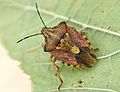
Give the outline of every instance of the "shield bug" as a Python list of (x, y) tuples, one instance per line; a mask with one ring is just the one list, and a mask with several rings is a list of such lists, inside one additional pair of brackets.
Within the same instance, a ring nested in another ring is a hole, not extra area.
[(58, 26), (51, 27), (47, 27), (44, 22), (42, 18), (38, 9), (37, 3), (36, 5), (36, 9), (39, 16), (44, 26), (44, 27), (41, 31), (41, 33), (39, 33), (31, 35), (19, 40), (17, 43), (21, 42), (21, 41), (30, 37), (32, 37), (38, 35), (43, 35), (45, 39), (44, 51), (46, 52), (50, 52), (51, 56), (51, 60), (56, 71), (56, 75), (59, 79), (61, 83), (60, 84), (58, 87), (59, 90), (63, 83), (63, 81), (59, 74), (59, 67), (55, 64), (56, 60), (61, 60), (63, 64), (64, 63), (75, 67), (88, 67), (92, 66), (95, 62), (96, 56), (94, 53), (94, 50), (90, 47), (90, 43), (87, 38), (84, 32), (77, 32), (77, 30), (73, 27), (67, 26), (66, 22), (62, 22), (57, 25)]

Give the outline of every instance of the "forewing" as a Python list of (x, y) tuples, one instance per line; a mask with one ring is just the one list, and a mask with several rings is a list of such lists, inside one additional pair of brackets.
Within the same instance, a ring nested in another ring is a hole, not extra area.
[(78, 63), (83, 64), (84, 64), (84, 66), (88, 67), (92, 66), (95, 62), (95, 57), (94, 53), (90, 53), (90, 49), (86, 48), (81, 48), (85, 50), (80, 52), (81, 53), (76, 54), (76, 58), (78, 62)]

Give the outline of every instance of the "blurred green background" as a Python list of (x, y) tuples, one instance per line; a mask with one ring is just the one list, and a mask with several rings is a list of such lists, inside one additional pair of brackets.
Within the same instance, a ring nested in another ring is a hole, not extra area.
[[(33, 92), (57, 92), (57, 88), (59, 84), (59, 82), (55, 76), (55, 72), (50, 61), (50, 54), (43, 51), (44, 40), (43, 36), (37, 36), (26, 40), (18, 44), (16, 42), (20, 39), (28, 35), (40, 32), (43, 27), (43, 25), (39, 19), (35, 7), (35, 2), (37, 2), (39, 9), (44, 20), (47, 26), (51, 27), (56, 25), (62, 21), (66, 21), (70, 16), (71, 18), (68, 25), (75, 27), (79, 31), (83, 26), (88, 27), (93, 27), (86, 30), (88, 37), (94, 48), (98, 48), (100, 49), (96, 54), (98, 57), (107, 55), (120, 50), (120, 13), (120, 1), (118, 0), (61, 0), (0, 0), (0, 38), (2, 43), (8, 51), (11, 58), (15, 59), (21, 62), (21, 67), (24, 71), (26, 73), (31, 76)], [(110, 92), (120, 91), (120, 84), (119, 80), (120, 76), (119, 69), (120, 71), (120, 53), (114, 55), (104, 59), (100, 59), (92, 68), (78, 69), (66, 66), (61, 64), (60, 61), (57, 63), (60, 67), (60, 75), (64, 81), (64, 85), (63, 85), (61, 90), (64, 92), (78, 92), (107, 92), (112, 91)], [(81, 79), (82, 83), (78, 83)], [(105, 32), (106, 29), (109, 32)], [(112, 32), (117, 34), (110, 33)]]

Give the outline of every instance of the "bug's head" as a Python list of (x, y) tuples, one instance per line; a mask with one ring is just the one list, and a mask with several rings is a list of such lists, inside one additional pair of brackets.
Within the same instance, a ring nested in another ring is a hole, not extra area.
[(60, 24), (54, 27), (47, 27), (44, 22), (42, 18), (38, 9), (37, 3), (35, 3), (36, 9), (40, 19), (41, 20), (43, 25), (44, 25), (43, 30), (42, 28), (41, 33), (39, 33), (27, 36), (28, 37), (23, 38), (16, 42), (18, 43), (25, 39), (26, 39), (30, 37), (32, 37), (38, 35), (43, 35), (45, 39), (45, 43), (44, 50), (45, 52), (49, 52), (54, 50), (60, 41), (62, 37), (63, 37), (66, 32), (67, 28), (66, 22), (64, 22), (58, 23)]

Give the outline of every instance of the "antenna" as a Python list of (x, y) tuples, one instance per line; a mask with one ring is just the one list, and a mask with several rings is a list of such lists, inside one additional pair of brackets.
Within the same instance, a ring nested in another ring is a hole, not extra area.
[(30, 35), (23, 38), (16, 42), (18, 43), (28, 38), (38, 35), (42, 35), (42, 33), (38, 33), (36, 34)]
[(47, 27), (44, 22), (39, 11), (37, 3), (35, 3), (36, 9), (40, 19), (42, 22), (44, 26), (44, 27), (48, 28)]
[[(30, 35), (23, 38), (16, 42), (18, 43), (28, 38), (39, 35), (42, 35), (42, 33), (35, 33), (37, 34)], [(47, 29), (47, 27), (44, 22), (42, 18), (38, 9), (37, 3), (35, 3), (36, 9), (40, 19), (42, 22), (45, 28), (46, 27)]]

